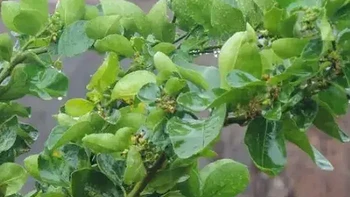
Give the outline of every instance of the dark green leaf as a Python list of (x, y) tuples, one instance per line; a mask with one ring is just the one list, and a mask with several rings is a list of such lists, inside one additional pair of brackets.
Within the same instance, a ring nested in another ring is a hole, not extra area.
[(159, 87), (154, 83), (149, 83), (145, 85), (140, 89), (140, 90), (138, 94), (138, 98), (142, 101), (147, 103), (151, 103), (156, 101), (158, 97), (159, 99), (161, 96)]
[(346, 135), (338, 125), (332, 112), (328, 105), (322, 102), (319, 102), (319, 110), (317, 115), (313, 123), (317, 128), (325, 133), (330, 136), (342, 142), (350, 142), (350, 138)]
[(115, 186), (105, 175), (100, 172), (90, 169), (82, 169), (84, 170), (75, 171), (72, 175), (72, 193), (73, 197), (95, 197), (101, 195), (103, 195), (103, 197), (122, 197), (123, 195), (121, 188)]
[(251, 85), (263, 84), (265, 83), (261, 81), (250, 74), (239, 70), (232, 70), (228, 75), (226, 80), (231, 87), (236, 88), (240, 88)]
[(85, 14), (85, 0), (60, 0), (58, 8), (58, 12), (60, 13), (60, 17), (61, 17), (66, 26), (70, 25), (75, 22), (83, 18)]
[(182, 119), (175, 117), (169, 120), (166, 127), (166, 131), (169, 135), (169, 137), (173, 146), (174, 150), (178, 157), (183, 158), (188, 158), (201, 152), (211, 143), (217, 138), (222, 128), (225, 117), (226, 109), (226, 105), (222, 105), (214, 110), (209, 118), (205, 120)]
[(127, 158), (126, 161), (126, 167), (124, 175), (124, 183), (130, 185), (134, 183), (136, 183), (140, 181), (146, 176), (147, 172), (145, 166), (144, 166), (142, 158), (137, 147), (133, 146), (131, 146), (128, 152)]
[(347, 95), (344, 88), (336, 84), (332, 84), (329, 88), (320, 92), (319, 91), (318, 98), (319, 99), (326, 104), (327, 104), (334, 114), (339, 115), (345, 115), (347, 112), (348, 106), (348, 102)]
[(90, 167), (89, 158), (84, 149), (74, 144), (69, 144), (55, 150), (51, 153), (43, 153), (39, 156), (38, 161), (38, 166), (40, 174), (41, 179), (46, 182), (55, 186), (69, 186), (70, 184), (71, 174), (75, 171), (84, 168)]
[[(27, 174), (26, 172), (20, 165), (12, 163), (5, 163), (1, 165), (0, 166), (0, 187), (6, 187), (6, 191), (4, 196), (9, 196), (14, 194), (20, 191), (20, 190), (27, 180)], [(1, 188), (0, 191), (1, 193)]]
[(203, 168), (200, 172), (200, 176), (202, 181), (202, 197), (231, 197), (237, 195), (245, 190), (249, 183), (249, 172), (247, 166), (228, 159), (224, 159), (212, 163)]
[(9, 34), (5, 33), (1, 34), (0, 35), (0, 60), (3, 60), (10, 61), (12, 54), (13, 47), (13, 43)]
[(115, 15), (111, 16), (99, 16), (87, 22), (85, 27), (87, 28), (85, 30), (88, 37), (94, 39), (94, 40), (101, 39), (102, 39), (107, 36), (113, 34), (122, 34), (124, 30), (122, 26), (120, 21), (122, 17)]
[(122, 185), (125, 168), (126, 164), (124, 160), (117, 160), (110, 155), (106, 154), (98, 154), (96, 158), (99, 169), (111, 180), (112, 180), (114, 184), (118, 185)]
[(198, 171), (199, 170), (195, 168), (197, 167), (193, 167), (189, 173), (189, 178), (184, 182), (178, 183), (178, 188), (180, 189), (181, 193), (187, 197), (194, 197), (201, 196), (201, 190), (200, 192), (201, 182), (200, 176)]
[(12, 118), (3, 123), (0, 124), (0, 153), (8, 150), (14, 145), (17, 137), (17, 133), (20, 129), (18, 126), (17, 118), (16, 117), (12, 117)]
[(286, 139), (297, 146), (302, 150), (309, 155), (309, 156), (316, 164), (319, 167), (323, 170), (333, 170), (333, 167), (331, 163), (314, 147), (310, 144), (309, 140), (306, 134), (306, 130), (303, 128), (299, 128), (296, 124), (292, 119), (285, 119), (283, 123), (283, 132)]
[(245, 143), (247, 146), (252, 159), (257, 167), (261, 170), (268, 174), (272, 175), (276, 175), (282, 171), (286, 162), (286, 150), (283, 133), (282, 132), (282, 125), (280, 122), (272, 121), (267, 120), (263, 118), (258, 118), (250, 122), (245, 136)]
[(262, 112), (263, 117), (268, 120), (277, 121), (281, 119), (282, 113), (282, 108), (280, 103), (277, 103), (275, 104)]
[(58, 45), (58, 54), (63, 56), (72, 57), (76, 55), (80, 54), (86, 51), (93, 45), (94, 41), (93, 39), (88, 38), (85, 32), (85, 29), (86, 21), (76, 21), (65, 28), (59, 40)]

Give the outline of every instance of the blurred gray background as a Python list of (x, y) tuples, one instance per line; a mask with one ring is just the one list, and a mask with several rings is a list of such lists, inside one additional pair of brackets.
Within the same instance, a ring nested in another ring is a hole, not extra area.
[[(278, 177), (270, 178), (256, 170), (252, 164), (243, 141), (244, 133), (244, 129), (237, 126), (232, 126), (224, 129), (220, 143), (217, 144), (216, 149), (220, 156), (216, 159), (225, 158), (230, 158), (246, 164), (251, 167), (251, 183), (245, 194), (240, 195), (239, 197), (329, 197), (333, 196), (342, 197), (346, 197), (350, 196), (350, 147), (345, 144), (341, 144), (319, 132), (315, 129), (311, 129), (309, 135), (313, 145), (314, 145), (331, 161), (335, 168), (334, 172), (324, 172), (317, 168), (315, 164), (302, 152), (292, 145), (288, 145), (288, 164), (285, 171)], [(42, 101), (33, 97), (29, 97), (22, 99), (23, 103), (32, 107), (32, 117), (28, 122), (35, 126), (40, 132), (39, 140), (33, 145), (31, 154), (38, 153), (43, 149), (43, 145), (49, 134), (50, 130), (54, 127), (56, 123), (52, 115), (57, 113), (60, 106), (64, 104), (67, 99), (78, 97), (85, 97), (86, 90), (85, 88), (91, 77), (101, 63), (103, 58), (91, 51), (80, 56), (64, 60), (64, 71), (70, 79), (70, 84), (68, 96), (62, 100)], [(157, 0), (131, 0), (147, 12)], [(212, 55), (208, 55), (197, 60), (197, 63), (204, 65), (217, 65), (217, 59)], [(346, 116), (339, 120), (340, 124), (345, 130), (350, 127), (349, 121), (350, 116)], [(49, 0), (51, 10), (55, 9), (56, 0)], [(96, 4), (98, 0), (85, 0), (91, 4)], [(27, 191), (31, 189), (33, 185), (29, 185), (23, 190)], [(210, 161), (203, 160), (200, 165), (204, 165)], [(1, 32), (6, 31), (2, 25), (0, 28)]]

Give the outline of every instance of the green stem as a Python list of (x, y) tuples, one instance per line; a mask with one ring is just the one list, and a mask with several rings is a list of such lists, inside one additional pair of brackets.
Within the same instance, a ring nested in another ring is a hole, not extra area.
[[(185, 40), (189, 38), (199, 27), (200, 29), (200, 25), (196, 25), (198, 26), (193, 27), (190, 31), (185, 34), (181, 36), (172, 43), (175, 44), (181, 41), (181, 40)], [(178, 48), (181, 46), (180, 44)]]
[(26, 58), (32, 53), (36, 54), (37, 55), (45, 53), (48, 51), (46, 47), (42, 48), (33, 49), (23, 52), (21, 52), (19, 53), (13, 57), (10, 63), (7, 67), (3, 68), (1, 72), (0, 73), (0, 84), (10, 75), (12, 71), (16, 66), (17, 65), (25, 61)]
[(140, 182), (136, 184), (132, 190), (127, 196), (128, 197), (139, 197), (140, 195), (154, 177), (157, 171), (162, 168), (163, 165), (166, 161), (166, 157), (165, 153), (162, 153), (160, 157), (158, 159), (148, 171), (148, 172), (145, 178)]

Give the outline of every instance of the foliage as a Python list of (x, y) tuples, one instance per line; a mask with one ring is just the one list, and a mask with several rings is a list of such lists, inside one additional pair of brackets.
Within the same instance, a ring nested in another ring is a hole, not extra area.
[[(342, 142), (350, 142), (349, 138), (336, 123), (336, 119), (347, 112), (350, 83), (350, 0), (159, 0), (147, 14), (134, 4), (123, 0), (101, 0), (99, 5), (86, 5), (84, 0), (60, 0), (53, 15), (49, 13), (47, 0), (21, 0), (20, 2), (4, 1), (1, 7), (1, 19), (11, 33), (0, 33), (0, 196), (20, 196), (19, 192), (29, 175), (37, 180), (36, 188), (26, 197), (97, 197), (134, 197), (138, 196), (161, 197), (232, 197), (244, 191), (249, 182), (249, 174), (246, 166), (230, 159), (218, 160), (201, 169), (196, 165), (199, 158), (217, 156), (212, 149), (219, 138), (223, 127), (233, 124), (247, 126), (244, 141), (254, 164), (262, 171), (271, 176), (277, 175), (283, 170), (287, 160), (286, 142), (290, 142), (301, 148), (322, 170), (333, 170), (332, 164), (308, 141), (307, 130), (313, 125), (326, 134)], [(16, 157), (28, 151), (38, 135), (38, 131), (29, 125), (22, 123), (19, 118), (30, 118), (30, 109), (15, 101), (29, 94), (45, 100), (66, 96), (69, 81), (62, 71), (61, 59), (81, 54), (91, 49), (106, 56), (87, 86), (87, 97), (68, 100), (55, 117), (58, 123), (51, 133), (42, 152), (24, 159), (24, 167), (14, 163)], [(205, 54), (212, 54), (218, 58), (218, 66), (195, 65), (195, 59)], [(126, 59), (131, 60), (129, 65), (122, 67), (120, 62)], [(197, 114), (209, 110), (209, 115), (204, 117)], [(168, 14), (168, 7), (173, 14)]]

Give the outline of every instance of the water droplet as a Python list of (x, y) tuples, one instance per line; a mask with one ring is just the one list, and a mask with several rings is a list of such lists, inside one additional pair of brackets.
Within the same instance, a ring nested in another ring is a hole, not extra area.
[(61, 101), (63, 98), (62, 97), (58, 97), (57, 100)]
[(91, 73), (90, 78), (93, 76)]

